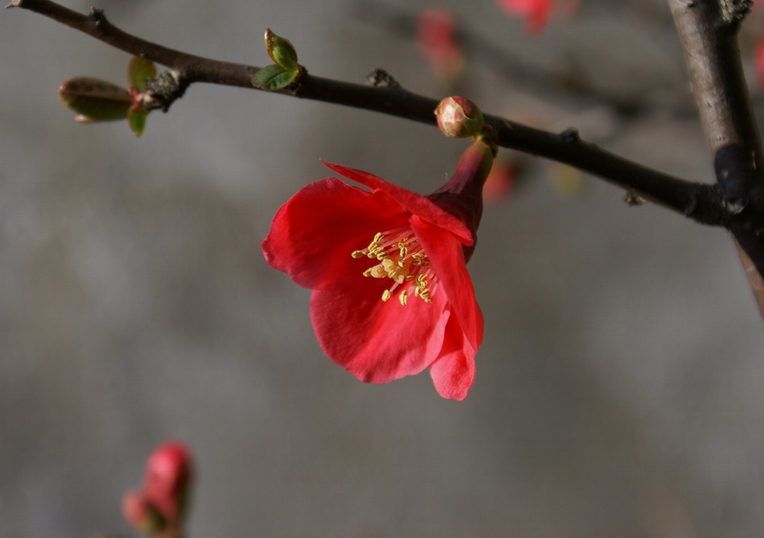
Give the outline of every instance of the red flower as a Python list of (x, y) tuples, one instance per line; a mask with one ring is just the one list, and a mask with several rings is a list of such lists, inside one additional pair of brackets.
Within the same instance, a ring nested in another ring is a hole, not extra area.
[(298, 191), (277, 213), (262, 248), (269, 265), (288, 274), (297, 284), (314, 290), (311, 299), (311, 318), (317, 338), (327, 356), (366, 383), (384, 383), (429, 369), (436, 389), (442, 397), (460, 400), (466, 396), (475, 376), (474, 357), (483, 336), (483, 319), (466, 265), (474, 247), (475, 233), (482, 211), (481, 187), (493, 159), (489, 148), (480, 141), (466, 151), (452, 180), (428, 198), (389, 183), (369, 173), (337, 165), (323, 163), (330, 169), (371, 189), (367, 191), (332, 177), (315, 182)]
[(551, 13), (552, 9), (553, 0), (497, 0), (498, 5), (508, 14), (525, 18), (526, 26), (532, 33), (537, 33), (543, 29), (547, 22)]

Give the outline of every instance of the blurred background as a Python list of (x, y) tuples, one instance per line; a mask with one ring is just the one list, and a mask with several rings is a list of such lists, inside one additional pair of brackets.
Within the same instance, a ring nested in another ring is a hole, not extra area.
[[(124, 84), (128, 55), (35, 14), (16, 9), (0, 12), (2, 98), (0, 102), (0, 537), (82, 538), (101, 531), (111, 536), (133, 536), (120, 514), (121, 494), (141, 481), (146, 455), (165, 439), (182, 439), (194, 450), (198, 474), (188, 537), (303, 536), (364, 537), (756, 537), (764, 535), (764, 330), (729, 235), (650, 205), (629, 207), (619, 189), (549, 162), (501, 151), (517, 170), (509, 194), (486, 208), (470, 270), (487, 323), (475, 385), (461, 404), (439, 398), (427, 373), (382, 386), (364, 385), (323, 356), (311, 331), (308, 292), (265, 264), (259, 246), (278, 207), (303, 185), (329, 175), (318, 159), (360, 168), (425, 194), (441, 185), (466, 145), (427, 126), (358, 110), (240, 89), (195, 84), (168, 114), (151, 113), (144, 136), (137, 140), (124, 122), (80, 126), (55, 97), (59, 82), (72, 75), (89, 75)], [(581, 1), (575, 14), (560, 3), (544, 32), (531, 34), (521, 20), (504, 15), (493, 0), (443, 2), (468, 32), (465, 77), (458, 83), (434, 76), (404, 23), (433, 3), (416, 0), (358, 4), (351, 0), (209, 1), (193, 0), (99, 1), (111, 21), (128, 32), (201, 56), (265, 66), (262, 35), (266, 26), (291, 39), (311, 74), (361, 83), (373, 68), (383, 67), (407, 89), (437, 98), (458, 92), (476, 100), (484, 110), (556, 132), (575, 125), (584, 137), (635, 161), (693, 180), (713, 182), (711, 160), (689, 97), (679, 48), (664, 1)], [(763, 21), (752, 18), (743, 30), (746, 61)], [(66, 0), (66, 6), (85, 13), (89, 2)], [(392, 27), (386, 14), (405, 15)]]

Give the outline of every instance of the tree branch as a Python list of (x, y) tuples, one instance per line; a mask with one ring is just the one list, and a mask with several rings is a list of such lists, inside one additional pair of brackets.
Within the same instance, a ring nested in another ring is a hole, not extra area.
[(737, 37), (740, 24), (752, 6), (751, 0), (668, 0), (684, 51), (689, 75), (709, 147), (713, 155), (717, 181), (724, 206), (733, 214), (727, 224), (737, 243), (739, 252), (762, 315), (764, 315), (764, 200), (763, 154), (760, 134), (753, 114), (743, 73)]
[[(582, 141), (574, 128), (556, 134), (536, 129), (495, 116), (486, 115), (486, 120), (496, 129), (499, 145), (550, 159), (576, 167), (703, 224), (728, 226), (737, 209), (735, 205), (725, 205), (717, 186), (690, 182), (656, 171), (619, 157), (593, 144)], [(107, 20), (102, 11), (93, 8), (89, 15), (82, 15), (48, 0), (15, 0), (6, 7), (17, 7), (36, 12), (87, 34), (125, 52), (147, 58), (170, 68), (169, 72), (162, 75), (149, 87), (154, 97), (164, 111), (194, 82), (205, 82), (254, 89), (249, 80), (259, 67), (217, 61), (189, 54), (146, 41), (122, 31)], [(439, 101), (403, 90), (388, 77), (382, 77), (386, 82), (382, 84), (360, 85), (313, 76), (305, 72), (297, 84), (275, 92), (301, 98), (333, 103), (383, 113), (436, 126), (434, 112)]]

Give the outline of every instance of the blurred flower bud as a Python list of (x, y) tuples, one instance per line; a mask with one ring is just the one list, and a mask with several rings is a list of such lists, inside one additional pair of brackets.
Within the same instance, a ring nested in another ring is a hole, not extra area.
[(457, 96), (447, 98), (440, 102), (435, 112), (439, 128), (446, 136), (459, 138), (478, 135), (482, 132), (484, 124), (484, 119), (481, 111), (474, 103), (465, 97)]
[(570, 166), (558, 163), (550, 163), (548, 169), (548, 176), (549, 182), (552, 192), (560, 198), (565, 199), (572, 199), (582, 195), (586, 189), (586, 183), (583, 173), (577, 169)]
[(457, 36), (457, 27), (455, 18), (449, 10), (435, 7), (423, 10), (417, 18), (416, 35), (416, 45), (419, 52), (425, 60), (434, 76), (445, 84), (452, 85), (458, 82), (464, 73), (465, 65), (465, 55), (461, 44)]
[(109, 121), (125, 119), (128, 111), (133, 102), (133, 98), (129, 91), (119, 86), (99, 79), (87, 77), (73, 77), (62, 82), (58, 89), (58, 96), (62, 103), (78, 114), (75, 118), (77, 122)]
[(162, 512), (166, 518), (173, 521), (182, 519), (185, 509), (192, 477), (192, 462), (188, 451), (184, 445), (176, 442), (168, 442), (157, 448), (150, 456), (147, 462), (144, 492), (146, 498)]
[(497, 0), (499, 7), (504, 10), (508, 15), (524, 17), (526, 27), (530, 33), (536, 34), (542, 30), (548, 21), (553, 7), (553, 0)]
[(265, 32), (264, 39), (265, 48), (268, 54), (275, 64), (288, 71), (296, 71), (299, 69), (297, 53), (291, 42), (287, 39), (277, 35), (268, 28)]
[(516, 180), (516, 176), (519, 170), (519, 163), (504, 156), (502, 159), (496, 159), (483, 187), (483, 198), (486, 203), (495, 205), (506, 199)]
[(146, 534), (152, 535), (162, 532), (167, 526), (167, 522), (158, 509), (151, 504), (143, 495), (141, 492), (131, 490), (124, 495), (122, 503), (122, 510), (123, 516), (128, 523), (136, 529)]

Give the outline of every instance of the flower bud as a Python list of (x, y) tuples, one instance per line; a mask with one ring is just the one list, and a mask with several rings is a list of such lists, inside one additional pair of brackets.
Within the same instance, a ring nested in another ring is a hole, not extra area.
[(297, 71), (299, 68), (297, 54), (295, 48), (289, 40), (274, 33), (268, 28), (265, 33), (264, 38), (265, 47), (268, 54), (275, 64), (288, 71)]
[(457, 96), (447, 98), (440, 102), (435, 112), (439, 128), (446, 136), (459, 138), (478, 135), (482, 132), (484, 124), (484, 119), (481, 111), (474, 103), (465, 97)]
[(434, 7), (423, 10), (417, 18), (416, 33), (416, 45), (418, 50), (427, 63), (434, 76), (440, 81), (450, 85), (457, 83), (464, 73), (465, 65), (465, 56), (462, 45), (457, 35), (457, 24), (454, 16), (448, 9)]
[(144, 492), (147, 499), (161, 511), (166, 518), (172, 521), (179, 521), (184, 514), (188, 492), (192, 477), (192, 465), (189, 453), (185, 446), (176, 442), (169, 442), (157, 448), (150, 456), (147, 462)]

